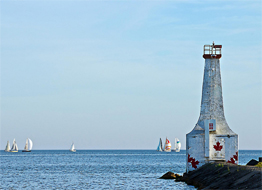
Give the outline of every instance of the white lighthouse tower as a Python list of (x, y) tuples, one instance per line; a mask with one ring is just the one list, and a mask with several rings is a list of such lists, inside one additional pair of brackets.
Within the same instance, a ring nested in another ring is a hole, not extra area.
[(186, 147), (187, 163), (186, 168), (188, 172), (196, 169), (208, 162), (218, 160), (238, 164), (238, 135), (231, 130), (228, 125), (225, 118), (224, 113), (222, 91), (221, 77), (220, 70), (220, 65), (221, 51), (222, 45), (215, 45), (214, 43), (211, 45), (204, 45), (204, 52), (203, 57), (205, 60), (204, 74), (202, 90), (202, 96), (201, 105), (200, 116), (197, 123), (192, 131), (186, 135)]

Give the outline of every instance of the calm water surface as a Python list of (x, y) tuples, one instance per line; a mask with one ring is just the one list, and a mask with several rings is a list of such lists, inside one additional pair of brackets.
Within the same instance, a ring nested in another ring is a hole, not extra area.
[[(75, 153), (65, 150), (34, 150), (30, 153), (24, 153), (20, 151), (17, 153), (7, 153), (0, 150), (0, 188), (3, 189), (89, 189), (195, 189), (193, 186), (189, 186), (182, 182), (174, 182), (174, 180), (162, 180), (158, 178), (168, 171), (181, 174), (185, 173), (186, 163), (186, 153), (184, 149), (179, 153), (173, 152), (169, 153), (163, 152), (158, 152), (154, 150), (79, 150)], [(245, 165), (249, 160), (254, 159), (258, 160), (258, 156), (262, 156), (261, 151), (247, 151), (239, 150), (239, 165)]]

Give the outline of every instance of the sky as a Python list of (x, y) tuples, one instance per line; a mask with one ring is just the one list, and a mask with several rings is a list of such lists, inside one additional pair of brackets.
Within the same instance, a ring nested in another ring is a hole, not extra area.
[(19, 149), (23, 149), (26, 139), (31, 138), (34, 144), (33, 149), (69, 149), (73, 141), (77, 149), (156, 149), (160, 138), (168, 138), (173, 144), (175, 138), (179, 138), (184, 150), (186, 143), (186, 136), (194, 127), (199, 117), (204, 66), (203, 49), (204, 44), (222, 44), (221, 73), (225, 116), (230, 128), (239, 135), (239, 149), (262, 150), (261, 92), (262, 76), (261, 62), (262, 46), (262, 21), (261, 16), (262, 4), (261, 0), (239, 1), (221, 0), (217, 1), (169, 0), (143, 0), (95, 1), (97, 0), (77, 1), (64, 0), (56, 1), (18, 1), (2, 0), (0, 4), (1, 80), (1, 114), (0, 149), (4, 149), (7, 141), (11, 142), (16, 139)]

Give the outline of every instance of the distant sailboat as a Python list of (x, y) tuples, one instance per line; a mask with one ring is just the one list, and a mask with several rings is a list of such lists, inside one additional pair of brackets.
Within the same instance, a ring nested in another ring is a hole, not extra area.
[(7, 142), (7, 146), (6, 144), (5, 152), (10, 152), (10, 144), (8, 140)]
[(69, 150), (72, 152), (76, 152), (76, 150), (74, 144), (75, 143), (72, 143), (71, 148)]
[(170, 141), (166, 138), (166, 140), (164, 150), (166, 152), (171, 152), (171, 145)]
[(18, 147), (14, 138), (13, 142), (10, 152), (18, 152)]
[(157, 148), (157, 151), (163, 151), (162, 142), (161, 137), (159, 143), (159, 144)]
[(26, 139), (26, 143), (24, 148), (25, 149), (21, 151), (23, 152), (31, 152), (33, 145), (32, 140), (28, 138)]
[(180, 152), (181, 147), (181, 143), (178, 138), (175, 138), (175, 149), (173, 149), (177, 152)]

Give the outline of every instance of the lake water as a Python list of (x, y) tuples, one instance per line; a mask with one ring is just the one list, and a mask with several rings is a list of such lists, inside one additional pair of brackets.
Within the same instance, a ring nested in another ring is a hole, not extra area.
[[(3, 189), (89, 189), (196, 189), (192, 186), (189, 186), (182, 182), (176, 182), (173, 180), (165, 180), (157, 179), (167, 172), (171, 171), (182, 175), (185, 171), (186, 165), (186, 154), (185, 149), (178, 153), (172, 152), (168, 153), (164, 152), (158, 152), (154, 150), (79, 150), (75, 153), (65, 150), (34, 150), (29, 153), (24, 153), (20, 151), (17, 153), (11, 153), (0, 151), (0, 188)], [(239, 150), (239, 164), (244, 165), (252, 159), (257, 159), (262, 156), (262, 151)]]

